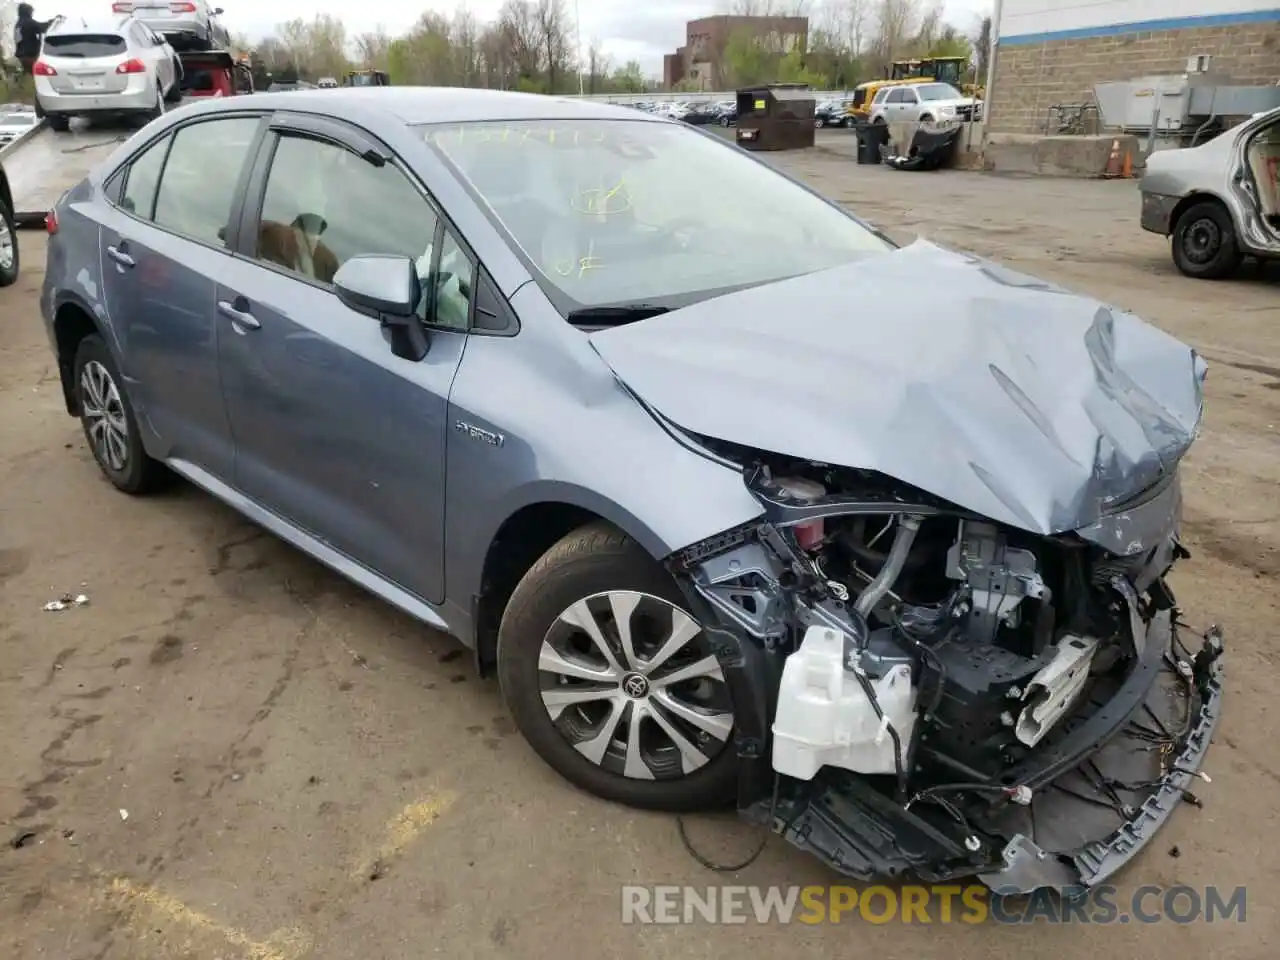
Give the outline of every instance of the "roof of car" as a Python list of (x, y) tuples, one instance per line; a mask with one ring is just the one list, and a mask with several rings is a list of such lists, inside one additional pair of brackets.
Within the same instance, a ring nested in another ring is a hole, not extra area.
[[(254, 95), (252, 106), (329, 113), (344, 109), (357, 113), (367, 110), (387, 113), (408, 124), (535, 119), (620, 119), (662, 122), (621, 106), (581, 99), (471, 88), (419, 87), (346, 87), (336, 90), (317, 91), (305, 90), (278, 94), (266, 93)], [(207, 105), (209, 111), (244, 109), (245, 102), (238, 97)]]
[(122, 17), (118, 14), (113, 16), (67, 17), (57, 23), (50, 28), (47, 35), (106, 34), (114, 35), (119, 34), (127, 22), (134, 18), (128, 17)]

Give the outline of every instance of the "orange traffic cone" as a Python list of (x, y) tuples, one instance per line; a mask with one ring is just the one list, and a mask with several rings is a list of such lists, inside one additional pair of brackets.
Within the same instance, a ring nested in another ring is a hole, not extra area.
[(1131, 178), (1133, 174), (1132, 156), (1130, 151), (1126, 151), (1124, 155), (1121, 176), (1124, 178)]
[(1103, 176), (1111, 179), (1121, 176), (1121, 160), (1119, 152), (1119, 144), (1118, 139), (1113, 141), (1110, 153)]

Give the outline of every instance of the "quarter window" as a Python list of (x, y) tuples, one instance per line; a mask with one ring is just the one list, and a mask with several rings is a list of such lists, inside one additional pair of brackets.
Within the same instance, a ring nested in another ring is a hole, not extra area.
[(124, 191), (120, 203), (123, 209), (143, 219), (151, 219), (154, 211), (157, 188), (171, 138), (166, 136), (149, 147), (134, 159), (129, 166)]
[(164, 169), (156, 199), (154, 220), (156, 224), (188, 237), (225, 246), (225, 233), (240, 173), (259, 122), (255, 117), (238, 117), (194, 123), (177, 131)]

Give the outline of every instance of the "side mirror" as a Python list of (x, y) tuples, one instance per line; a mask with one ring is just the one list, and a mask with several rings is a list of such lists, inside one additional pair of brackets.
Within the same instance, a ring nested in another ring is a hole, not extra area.
[(429, 344), (425, 327), (418, 320), (415, 311), (422, 293), (414, 261), (406, 256), (362, 255), (348, 259), (333, 276), (334, 289), (339, 300), (350, 309), (378, 320), (390, 333), (393, 353), (401, 358), (417, 361), (426, 355)]

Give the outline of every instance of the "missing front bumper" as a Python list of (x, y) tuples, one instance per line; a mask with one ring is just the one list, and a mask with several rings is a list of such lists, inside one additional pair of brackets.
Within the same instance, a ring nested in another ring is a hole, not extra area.
[(1000, 894), (1024, 894), (1043, 887), (1070, 890), (1102, 884), (1139, 853), (1171, 816), (1197, 775), (1222, 709), (1223, 681), (1220, 633), (1207, 634), (1200, 651), (1186, 652), (1169, 611), (1154, 619), (1147, 634), (1146, 656), (1112, 698), (1039, 754), (1037, 761), (1018, 771), (1017, 783), (1033, 784), (1033, 800), (1027, 807), (1005, 802), (973, 818), (966, 827), (904, 808), (865, 778), (826, 769), (810, 784), (791, 780), (776, 799), (758, 802), (742, 812), (749, 818), (765, 824), (842, 874), (860, 880), (911, 877), (935, 883), (973, 875)]

